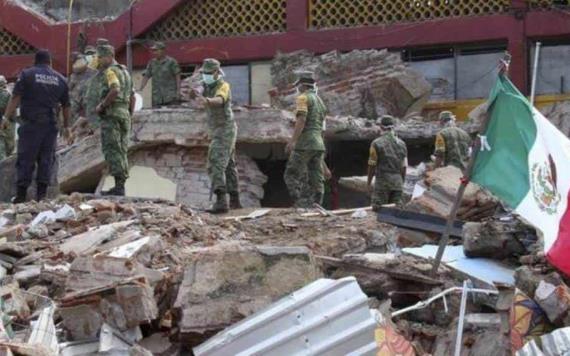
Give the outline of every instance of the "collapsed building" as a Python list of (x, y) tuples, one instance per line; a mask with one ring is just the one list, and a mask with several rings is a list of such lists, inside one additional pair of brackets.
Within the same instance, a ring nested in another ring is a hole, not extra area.
[[(240, 188), (245, 206), (285, 206), (289, 203), (282, 177), (286, 160), (284, 146), (292, 135), (294, 126), (293, 101), (295, 71), (302, 69), (316, 70), (319, 81), (319, 92), (329, 108), (325, 134), (329, 152), (327, 160), (337, 177), (365, 174), (368, 144), (380, 134), (375, 120), (379, 115), (388, 114), (401, 118), (396, 131), (409, 144), (413, 162), (419, 163), (429, 158), (433, 139), (439, 128), (437, 122), (423, 120), (420, 114), (431, 93), (431, 86), (419, 73), (409, 68), (394, 54), (387, 51), (368, 50), (346, 53), (332, 52), (318, 57), (305, 51), (278, 55), (273, 64), (273, 83), (276, 88), (271, 91), (273, 107), (233, 107), (238, 126), (237, 153), (240, 178)], [(141, 110), (134, 115), (129, 154), (133, 177), (127, 184), (127, 192), (142, 197), (159, 197), (203, 208), (209, 204), (210, 192), (206, 163), (208, 141), (205, 111), (190, 102), (180, 107)], [(100, 147), (100, 137), (91, 130), (82, 130), (73, 146), (59, 148), (57, 155), (58, 172), (51, 193), (97, 192), (105, 183), (105, 166)], [(14, 157), (0, 163), (0, 168), (4, 173), (0, 179), (0, 200), (7, 201), (14, 192)], [(477, 129), (477, 122), (469, 121), (463, 125), (471, 133)]]

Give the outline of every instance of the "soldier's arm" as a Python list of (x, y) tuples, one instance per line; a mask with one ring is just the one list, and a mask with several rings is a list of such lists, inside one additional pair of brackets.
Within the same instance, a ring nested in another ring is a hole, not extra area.
[(229, 100), (230, 92), (230, 87), (228, 83), (224, 83), (217, 91), (214, 97), (212, 98), (205, 98), (205, 101), (208, 106), (213, 107), (218, 107), (222, 106)]
[(151, 63), (153, 62), (149, 62), (145, 71), (143, 74), (143, 78), (140, 86), (139, 91), (143, 91), (146, 86), (147, 85), (149, 80), (152, 76), (152, 68)]
[(368, 174), (367, 185), (371, 187), (373, 177), (374, 177), (376, 171), (377, 161), (377, 154), (376, 150), (372, 144), (369, 151), (368, 170)]
[(19, 106), (21, 101), (21, 96), (19, 95), (13, 95), (8, 103), (8, 104), (5, 111), (4, 112), (4, 118), (3, 122), (1, 123), (4, 125), (8, 124), (4, 122), (5, 119), (6, 120), (12, 121), (14, 117), (14, 114)]
[(443, 166), (443, 160), (445, 153), (445, 141), (442, 135), (441, 134), (437, 134), (435, 144), (435, 150), (434, 154), (435, 158), (435, 168), (439, 168), (439, 167)]

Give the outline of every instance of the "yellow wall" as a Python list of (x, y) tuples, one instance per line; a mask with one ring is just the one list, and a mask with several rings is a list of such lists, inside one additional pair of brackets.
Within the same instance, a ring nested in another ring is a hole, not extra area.
[[(431, 119), (436, 119), (441, 111), (452, 111), (460, 121), (468, 119), (468, 114), (476, 107), (485, 102), (485, 99), (473, 99), (471, 100), (445, 101), (439, 102), (432, 102), (427, 104), (423, 111), (423, 115)], [(570, 94), (563, 95), (551, 95), (537, 96), (535, 106), (539, 109), (560, 101), (570, 100)]]

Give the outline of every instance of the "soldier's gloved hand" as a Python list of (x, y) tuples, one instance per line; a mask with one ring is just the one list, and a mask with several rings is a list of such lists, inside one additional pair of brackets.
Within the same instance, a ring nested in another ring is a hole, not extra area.
[(98, 104), (96, 108), (96, 112), (97, 114), (101, 114), (103, 113), (105, 109), (104, 108), (101, 104)]
[(0, 130), (2, 130), (3, 131), (8, 129), (9, 122), (8, 121), (5, 117), (2, 117), (2, 120), (0, 126)]

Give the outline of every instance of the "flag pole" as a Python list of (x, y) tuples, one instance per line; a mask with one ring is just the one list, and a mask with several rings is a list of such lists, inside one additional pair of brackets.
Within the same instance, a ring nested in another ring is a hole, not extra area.
[[(465, 171), (459, 188), (449, 215), (446, 224), (445, 229), (440, 240), (438, 250), (432, 266), (431, 276), (434, 277), (437, 273), (446, 248), (449, 240), (451, 230), (456, 219), (467, 185), (468, 185), (473, 172), (477, 156), (481, 148), (481, 139), (477, 139), (474, 144), (467, 167)], [(499, 75), (507, 75), (511, 57), (509, 53), (507, 52), (499, 65), (500, 69)], [(490, 120), (489, 109), (488, 107), (478, 133), (485, 134)]]

